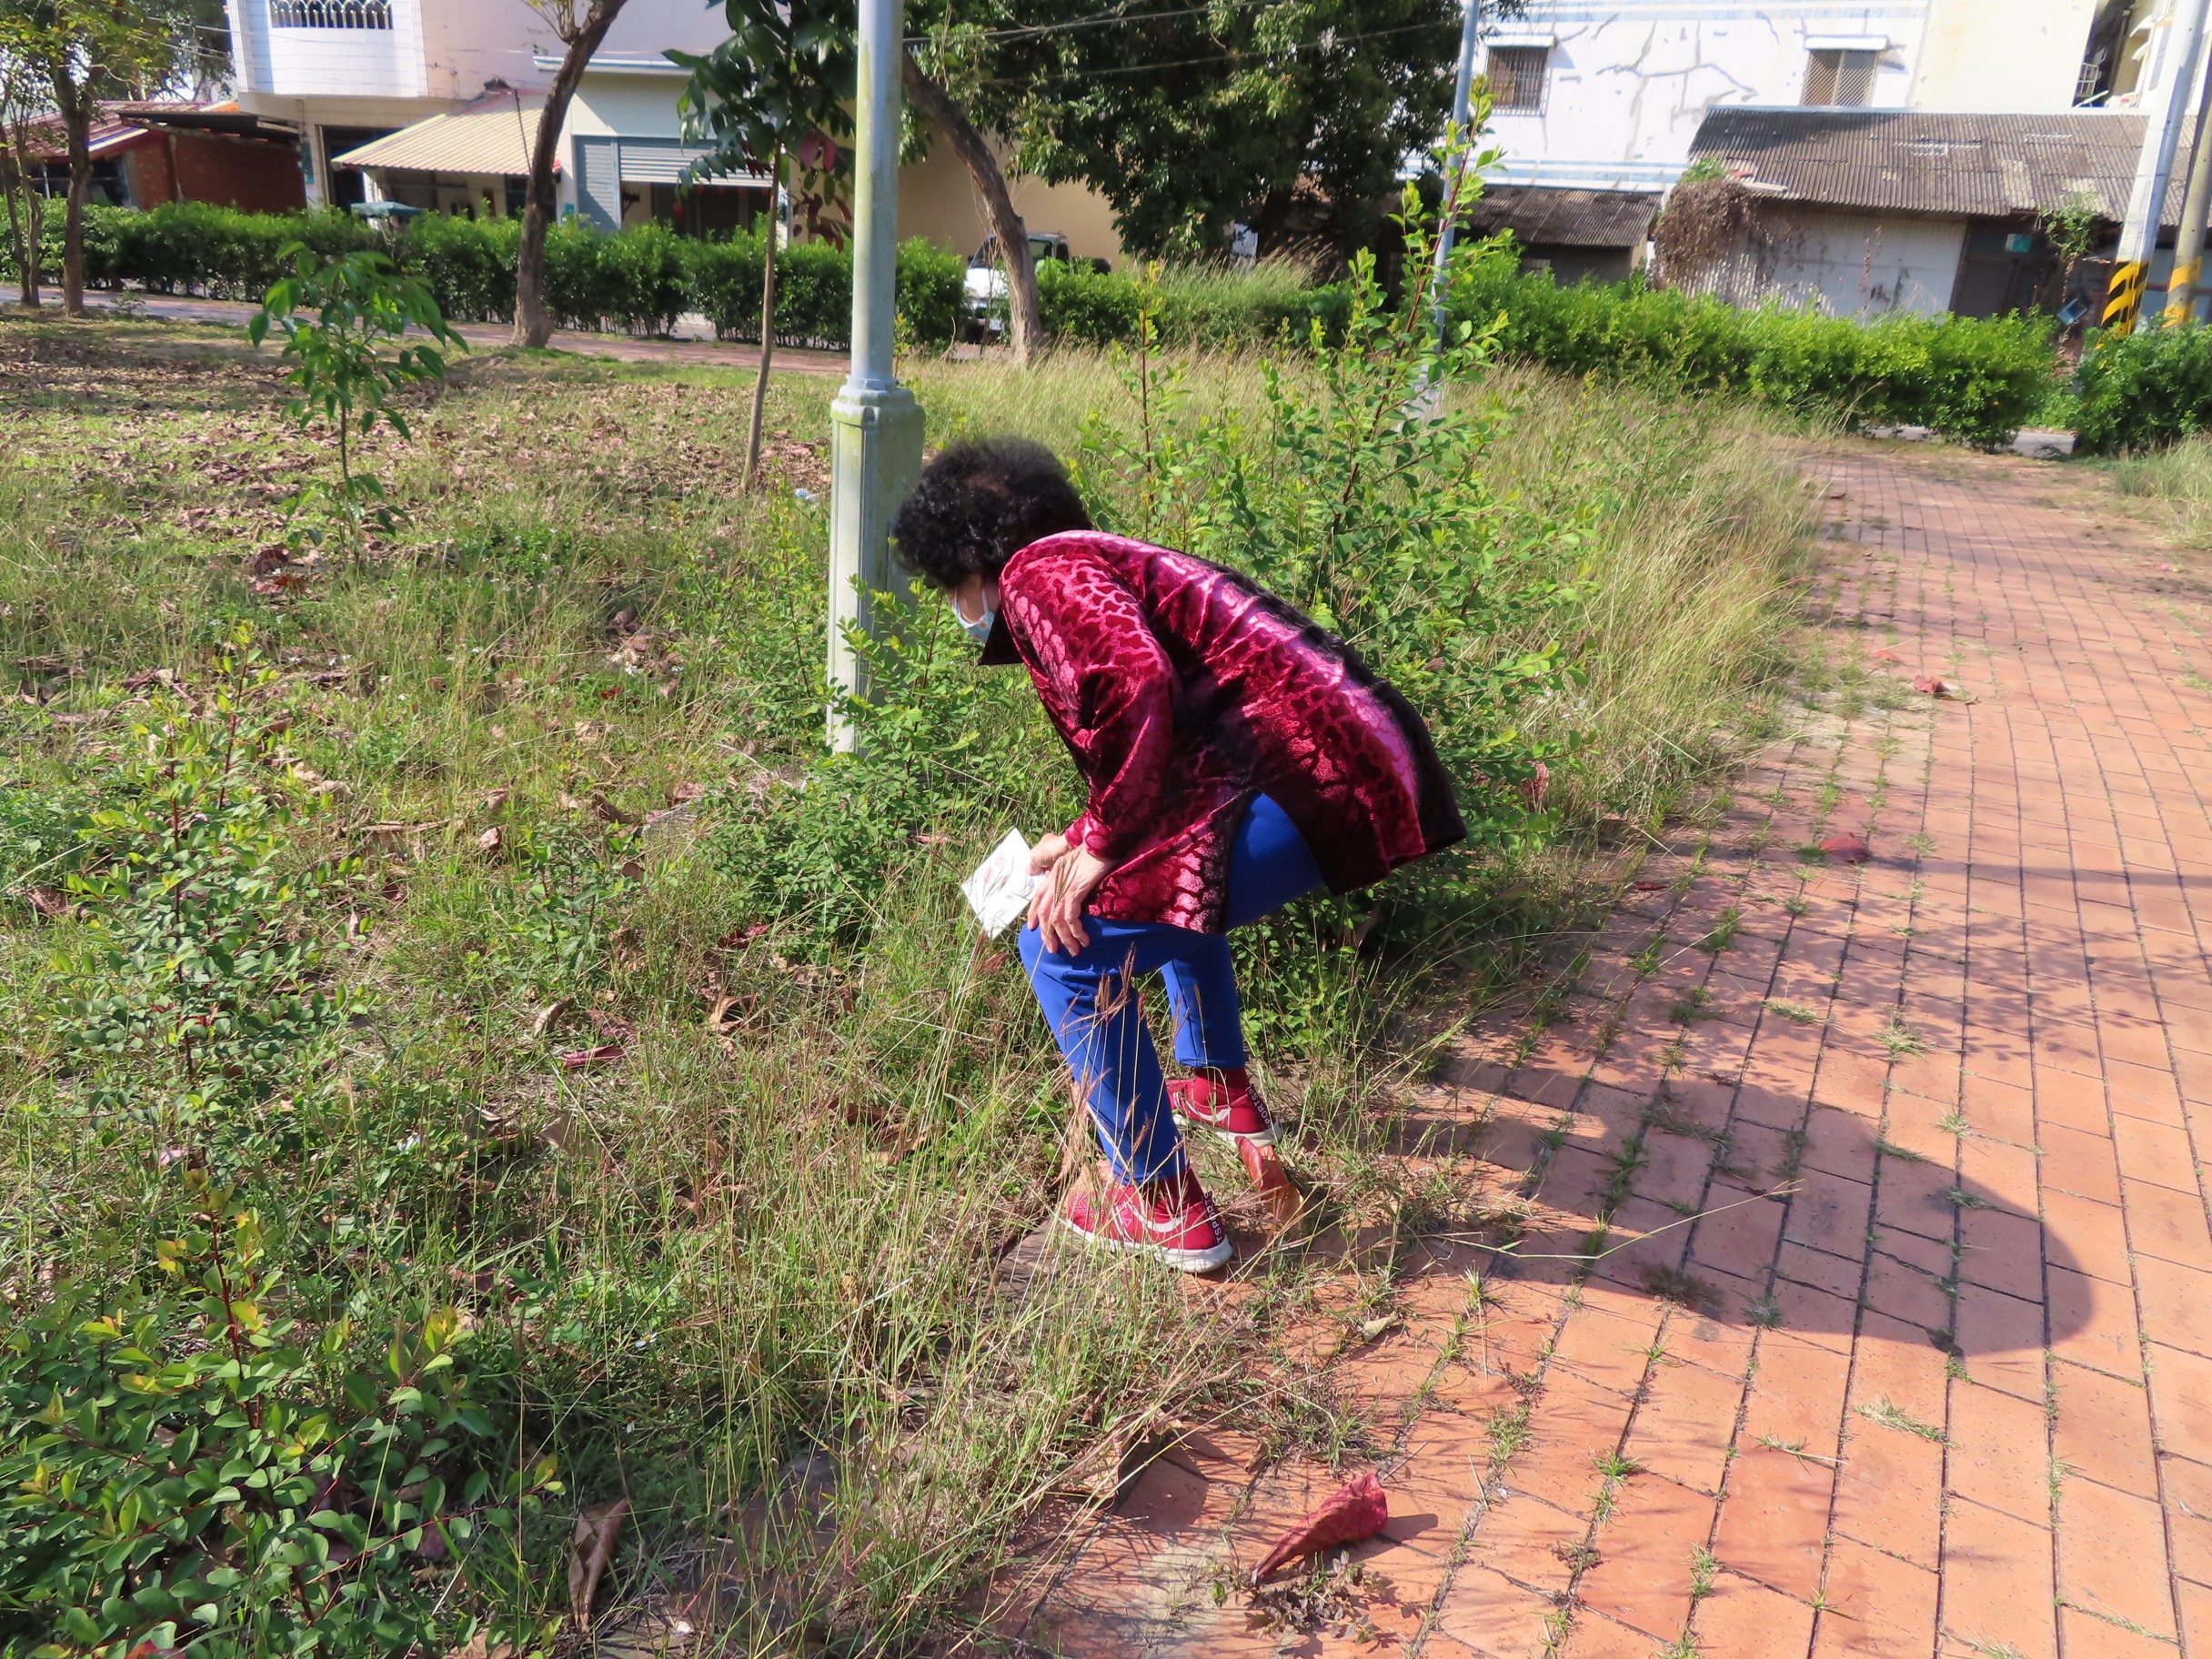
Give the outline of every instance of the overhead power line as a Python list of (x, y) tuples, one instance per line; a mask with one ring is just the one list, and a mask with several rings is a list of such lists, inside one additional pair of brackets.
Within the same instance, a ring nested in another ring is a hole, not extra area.
[(1343, 44), (1445, 28), (1449, 24), (1432, 22), (1379, 30), (1335, 33), (1328, 43), (1312, 42), (1308, 45), (1272, 50), (1256, 47), (1187, 58), (1085, 70), (1055, 75), (993, 77), (983, 81), (983, 85), (1035, 86), (1067, 81), (1093, 80), (1106, 76), (1152, 73), (1162, 70), (1211, 64), (1241, 61), (1273, 62), (1288, 59), (1301, 50), (1330, 50)]

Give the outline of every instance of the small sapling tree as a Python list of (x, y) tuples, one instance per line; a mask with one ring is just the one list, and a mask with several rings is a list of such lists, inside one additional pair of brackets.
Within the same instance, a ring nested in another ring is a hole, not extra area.
[[(329, 497), (357, 550), (367, 521), (388, 532), (397, 518), (374, 472), (356, 472), (353, 442), (387, 424), (404, 437), (411, 437), (404, 414), (388, 400), (407, 385), (444, 382), (447, 364), (440, 344), (466, 350), (466, 343), (449, 327), (427, 285), (399, 273), (386, 255), (367, 250), (325, 256), (296, 243), (283, 251), (296, 274), (271, 286), (247, 332), (257, 347), (274, 328), (286, 337), (281, 357), (290, 365), (286, 379), (296, 389), (285, 410), (304, 427), (319, 418), (336, 432), (339, 477), (337, 487), (310, 483), (290, 503), (295, 514), (317, 493)], [(410, 327), (429, 337), (428, 343), (404, 343)]]

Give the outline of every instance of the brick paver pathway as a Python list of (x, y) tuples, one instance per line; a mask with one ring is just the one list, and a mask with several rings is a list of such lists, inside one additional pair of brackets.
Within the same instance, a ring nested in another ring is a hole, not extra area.
[[(1377, 1642), (1424, 1658), (1839, 1655), (2212, 1656), (2212, 1259), (2203, 1161), (2212, 1158), (2212, 657), (2210, 595), (2141, 530), (2101, 528), (2050, 466), (1865, 447), (1830, 459), (1832, 533), (1822, 608), (1845, 699), (1752, 769), (1703, 849), (1683, 850), (1596, 942), (1578, 990), (1546, 1023), (1463, 1055), (1419, 1116), (1448, 1135), (1482, 1124), (1483, 1172), (1526, 1202), (1522, 1260), (1433, 1239), (1402, 1250), (1390, 1289), (1404, 1322), (1337, 1366), (1343, 1398), (1366, 1409), (1395, 1518), (1337, 1624), (1312, 1632), (1260, 1624), (1230, 1576), (1342, 1474), (1298, 1462), (1254, 1473), (1256, 1443), (1230, 1425), (1194, 1433), (1146, 1471), (1104, 1523), (1004, 1574), (997, 1631), (1031, 1649), (1096, 1655), (1352, 1652)], [(1871, 863), (1813, 862), (1801, 850), (1845, 830), (1865, 836)], [(1973, 699), (1936, 701), (1907, 688), (1937, 674)], [(1578, 1263), (1598, 1222), (1610, 1255)]]

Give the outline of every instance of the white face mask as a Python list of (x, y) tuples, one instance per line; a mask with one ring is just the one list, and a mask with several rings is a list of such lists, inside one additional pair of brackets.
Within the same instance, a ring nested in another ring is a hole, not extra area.
[(961, 613), (959, 602), (956, 598), (951, 603), (956, 618), (970, 638), (980, 645), (987, 644), (995, 626), (998, 614), (994, 608), (986, 608), (978, 618), (971, 620)]

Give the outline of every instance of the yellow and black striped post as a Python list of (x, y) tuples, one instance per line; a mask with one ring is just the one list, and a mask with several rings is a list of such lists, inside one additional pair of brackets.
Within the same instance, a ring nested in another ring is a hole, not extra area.
[(2167, 301), (2161, 316), (2162, 326), (2174, 327), (2187, 323), (2193, 317), (2195, 293), (2202, 276), (2202, 257), (2193, 257), (2185, 261), (2177, 258), (2167, 287)]
[(2136, 326), (2147, 287), (2148, 266), (2147, 261), (2122, 261), (2114, 267), (2100, 325), (2109, 333), (2122, 336), (2132, 333)]

